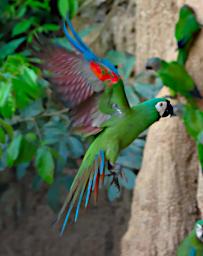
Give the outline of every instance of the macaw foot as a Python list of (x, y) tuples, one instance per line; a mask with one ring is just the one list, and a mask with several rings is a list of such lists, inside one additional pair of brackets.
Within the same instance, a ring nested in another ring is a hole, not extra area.
[(112, 165), (112, 164), (108, 162), (108, 170), (110, 173), (105, 176), (112, 177), (111, 185), (113, 185), (114, 184), (120, 192), (120, 185), (118, 177), (119, 179), (119, 177), (123, 178), (124, 176), (123, 169), (122, 171), (122, 166), (118, 164)]

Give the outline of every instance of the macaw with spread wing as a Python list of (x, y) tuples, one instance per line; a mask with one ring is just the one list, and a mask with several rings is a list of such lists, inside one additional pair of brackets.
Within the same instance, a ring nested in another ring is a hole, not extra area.
[(85, 207), (87, 207), (91, 193), (93, 192), (96, 200), (98, 195), (99, 183), (103, 181), (107, 169), (115, 167), (116, 160), (121, 150), (125, 148), (136, 139), (138, 135), (159, 119), (173, 114), (173, 108), (168, 100), (164, 98), (157, 98), (139, 104), (131, 108), (128, 102), (124, 89), (124, 84), (116, 68), (107, 60), (96, 56), (83, 42), (74, 29), (69, 19), (67, 17), (67, 24), (72, 32), (73, 38), (69, 33), (64, 23), (64, 29), (65, 35), (76, 51), (72, 52), (64, 49), (55, 45), (49, 46), (41, 53), (42, 67), (50, 72), (51, 75), (49, 79), (55, 91), (62, 99), (65, 104), (69, 107), (72, 121), (72, 127), (87, 136), (91, 135), (95, 135), (93, 142), (89, 147), (85, 155), (67, 196), (64, 204), (58, 216), (57, 221), (63, 220), (63, 224), (61, 228), (61, 234), (63, 234), (73, 208), (76, 204), (75, 216), (73, 220), (77, 220), (83, 197), (85, 197)]

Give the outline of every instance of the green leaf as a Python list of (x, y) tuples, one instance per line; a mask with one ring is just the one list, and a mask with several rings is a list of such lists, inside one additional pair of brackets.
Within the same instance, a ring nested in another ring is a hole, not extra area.
[(21, 163), (23, 164), (19, 164), (16, 169), (16, 175), (18, 180), (20, 180), (25, 176), (27, 169), (29, 165), (29, 163)]
[(124, 188), (125, 186), (125, 188), (130, 190), (134, 188), (136, 179), (136, 175), (129, 169), (125, 168), (123, 171), (123, 177), (119, 177), (119, 182)]
[(20, 134), (15, 137), (14, 138), (9, 145), (7, 149), (7, 163), (9, 167), (12, 167), (15, 161), (18, 157), (20, 152), (21, 143), (23, 138), (21, 134)]
[(30, 162), (32, 160), (36, 153), (36, 148), (37, 150), (35, 143), (31, 142), (33, 141), (28, 140), (30, 137), (31, 136), (26, 134), (26, 136), (22, 138), (21, 146), (18, 158), (16, 160), (17, 165), (19, 163)]
[(82, 144), (79, 139), (75, 138), (77, 137), (70, 136), (69, 138), (68, 136), (68, 140), (67, 143), (69, 147), (69, 152), (71, 153), (72, 157), (77, 158), (81, 157), (84, 153), (84, 149)]
[(16, 107), (15, 100), (13, 96), (11, 95), (10, 94), (5, 104), (3, 105), (5, 106), (0, 107), (0, 112), (4, 118), (11, 118), (13, 115), (15, 111)]
[(11, 84), (7, 84), (3, 82), (0, 82), (0, 107), (3, 107), (5, 104), (9, 96), (11, 89)]
[(58, 25), (54, 24), (46, 24), (42, 25), (44, 32), (54, 31), (58, 31), (60, 27)]
[(110, 186), (108, 190), (108, 198), (111, 202), (120, 197), (120, 192), (116, 186), (114, 185), (110, 185)]
[(55, 168), (53, 157), (48, 147), (43, 146), (39, 148), (38, 149), (36, 154), (35, 165), (36, 167), (39, 175), (46, 183), (51, 184), (53, 183), (54, 177), (54, 166)]
[(4, 131), (5, 130), (0, 127), (0, 143), (4, 144), (6, 140), (6, 136)]
[(15, 52), (15, 51), (22, 43), (23, 42), (25, 41), (25, 37), (20, 38), (16, 39), (10, 41), (10, 42), (6, 44), (1, 47), (0, 48), (0, 59), (3, 59), (9, 55)]
[(69, 4), (69, 0), (58, 0), (58, 9), (61, 16), (65, 19), (67, 15), (69, 12), (69, 8), (70, 8)]
[(69, 10), (69, 14), (71, 19), (77, 14), (78, 8), (78, 0), (69, 0), (69, 8), (70, 6)]
[(13, 87), (14, 93), (15, 91), (16, 103), (17, 107), (21, 109), (25, 108), (26, 106), (30, 104), (32, 100), (39, 98), (41, 95), (42, 97), (43, 89), (37, 82), (37, 76), (33, 70), (29, 68), (26, 67), (25, 66), (23, 74), (12, 80)]
[(33, 23), (33, 17), (30, 18), (25, 20), (24, 20), (20, 22), (15, 25), (12, 31), (12, 36), (15, 36), (25, 32), (30, 28)]
[(2, 119), (0, 119), (0, 125), (3, 129), (4, 127), (4, 129), (7, 133), (11, 140), (12, 138), (13, 140), (13, 130), (12, 126), (11, 126)]

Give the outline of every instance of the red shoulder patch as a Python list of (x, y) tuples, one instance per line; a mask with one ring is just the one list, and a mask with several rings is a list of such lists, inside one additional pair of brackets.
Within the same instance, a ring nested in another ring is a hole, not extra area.
[(97, 78), (103, 82), (108, 82), (109, 87), (110, 86), (116, 83), (120, 80), (120, 77), (115, 73), (104, 66), (95, 62), (91, 61), (90, 63), (90, 67), (92, 71), (97, 77)]

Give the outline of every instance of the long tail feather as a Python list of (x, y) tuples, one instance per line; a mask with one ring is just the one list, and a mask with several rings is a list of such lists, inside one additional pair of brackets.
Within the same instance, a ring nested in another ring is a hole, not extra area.
[[(107, 59), (98, 57), (98, 56), (94, 54), (90, 48), (86, 45), (75, 30), (68, 16), (67, 15), (66, 21), (63, 25), (63, 29), (66, 36), (69, 41), (72, 45), (74, 47), (81, 53), (85, 56), (86, 59), (93, 61), (97, 61), (101, 63), (105, 66), (106, 66), (111, 70), (118, 75), (119, 75), (117, 68), (109, 61)], [(66, 22), (70, 29), (72, 33), (75, 38), (75, 41), (69, 33), (66, 26)]]
[(77, 41), (74, 40), (69, 33), (66, 27), (66, 23), (64, 22), (63, 26), (63, 30), (68, 40), (71, 44), (71, 45), (77, 49), (77, 50), (83, 54), (85, 53), (85, 52), (84, 48), (80, 46), (77, 42)]
[(93, 181), (93, 179), (94, 173), (92, 173), (90, 178), (89, 181), (87, 190), (85, 204), (85, 209), (87, 207), (89, 200), (91, 192)]
[(76, 31), (75, 30), (68, 16), (66, 17), (66, 21), (73, 35), (78, 42), (82, 48), (90, 53), (95, 56), (95, 55), (91, 50), (83, 41)]
[[(58, 217), (56, 223), (58, 223), (63, 216), (64, 220), (60, 230), (60, 235), (63, 235), (64, 232), (70, 217), (71, 213), (76, 202), (77, 200), (77, 204), (75, 212), (74, 221), (76, 222), (78, 218), (79, 214), (79, 212), (83, 197), (86, 191), (85, 203), (85, 207), (87, 207), (91, 194), (91, 192), (94, 192), (94, 198), (97, 202), (99, 188), (99, 184), (101, 175), (100, 174), (104, 175), (105, 171), (105, 155), (103, 151), (100, 151), (99, 154), (94, 157), (91, 157), (92, 161), (92, 162), (87, 165), (86, 164), (82, 164), (73, 182), (69, 192), (63, 206), (58, 215)], [(85, 158), (84, 161), (85, 163)]]

